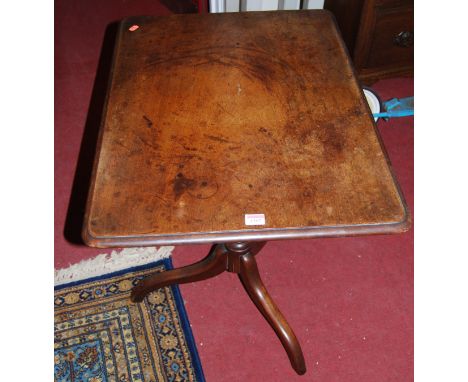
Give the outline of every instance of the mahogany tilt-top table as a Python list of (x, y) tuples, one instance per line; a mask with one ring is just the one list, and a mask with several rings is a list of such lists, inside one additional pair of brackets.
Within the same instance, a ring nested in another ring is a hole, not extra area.
[(121, 22), (116, 42), (110, 84), (102, 122), (83, 231), (84, 240), (89, 246), (112, 247), (212, 243), (214, 248), (202, 262), (148, 277), (132, 290), (132, 301), (139, 302), (153, 290), (175, 283), (185, 283), (205, 279), (226, 271), (237, 272), (248, 294), (279, 337), (296, 372), (302, 375), (306, 370), (303, 354), (294, 333), (268, 294), (260, 278), (254, 257), (268, 240), (403, 232), (409, 225), (405, 202), (396, 183), (367, 105), (332, 17), (327, 11), (281, 11), (129, 18)]

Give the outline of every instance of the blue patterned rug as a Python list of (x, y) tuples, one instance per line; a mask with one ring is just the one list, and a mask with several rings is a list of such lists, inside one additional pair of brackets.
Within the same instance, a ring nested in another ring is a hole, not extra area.
[(174, 286), (162, 288), (150, 294), (142, 303), (136, 304), (130, 301), (130, 290), (139, 280), (150, 274), (172, 268), (171, 259), (167, 259), (154, 263), (82, 281), (67, 284), (55, 288), (55, 321), (54, 370), (56, 382), (126, 382), (135, 381), (156, 382), (189, 381), (204, 382), (204, 377), (187, 316), (178, 287)]

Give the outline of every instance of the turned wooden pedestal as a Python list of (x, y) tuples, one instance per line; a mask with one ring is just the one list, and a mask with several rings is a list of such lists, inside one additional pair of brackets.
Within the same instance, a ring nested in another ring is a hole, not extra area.
[(141, 302), (147, 294), (159, 288), (171, 285), (175, 283), (179, 284), (203, 280), (217, 275), (225, 271), (237, 273), (248, 295), (271, 326), (279, 338), (285, 349), (294, 370), (301, 375), (306, 372), (304, 357), (299, 343), (294, 333), (285, 318), (269, 295), (260, 277), (255, 256), (265, 244), (265, 242), (240, 242), (214, 245), (208, 256), (200, 262), (184, 267), (167, 271), (147, 278), (138, 284), (132, 291), (131, 298), (133, 302)]

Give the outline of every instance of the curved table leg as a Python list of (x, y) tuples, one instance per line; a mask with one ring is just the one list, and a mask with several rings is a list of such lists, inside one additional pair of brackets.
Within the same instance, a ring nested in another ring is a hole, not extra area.
[(284, 317), (268, 293), (260, 277), (254, 256), (261, 250), (266, 242), (256, 242), (252, 243), (242, 242), (236, 242), (223, 245), (219, 244), (212, 247), (209, 255), (199, 262), (188, 266), (159, 273), (142, 280), (137, 286), (132, 289), (131, 298), (132, 302), (141, 302), (147, 294), (157, 289), (174, 284), (179, 284), (202, 280), (215, 276), (225, 271), (237, 273), (245, 289), (254, 303), (276, 333), (287, 353), (293, 369), (300, 375), (306, 372), (305, 360), (299, 343), (294, 333)]
[(240, 268), (239, 277), (245, 289), (254, 303), (276, 333), (287, 353), (293, 369), (300, 375), (304, 374), (306, 370), (305, 362), (300, 345), (293, 331), (280, 311), (269, 295), (260, 277), (254, 256), (249, 252), (240, 257)]
[(176, 269), (166, 271), (146, 278), (140, 281), (138, 285), (131, 290), (131, 300), (134, 302), (141, 302), (147, 294), (155, 290), (175, 283), (179, 284), (202, 280), (215, 276), (225, 271), (227, 265), (226, 250), (222, 245), (217, 245), (212, 248), (209, 255), (199, 262), (194, 264)]

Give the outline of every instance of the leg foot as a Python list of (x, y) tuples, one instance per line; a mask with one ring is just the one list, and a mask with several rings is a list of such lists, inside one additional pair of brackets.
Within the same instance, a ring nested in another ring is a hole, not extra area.
[(199, 262), (188, 266), (166, 271), (143, 279), (137, 286), (132, 289), (131, 294), (131, 300), (134, 302), (140, 302), (151, 292), (155, 290), (175, 283), (179, 284), (197, 281), (209, 278), (218, 275), (226, 270), (226, 250), (222, 245), (217, 245), (213, 247), (208, 256)]
[(304, 374), (306, 370), (305, 362), (300, 345), (293, 331), (280, 311), (269, 295), (260, 277), (254, 256), (249, 252), (240, 257), (240, 268), (239, 277), (245, 289), (254, 303), (276, 333), (287, 353), (293, 369), (300, 375)]

